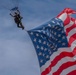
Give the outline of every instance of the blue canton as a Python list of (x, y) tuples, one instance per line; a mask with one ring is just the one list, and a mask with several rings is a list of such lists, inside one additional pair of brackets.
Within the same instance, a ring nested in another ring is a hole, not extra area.
[(29, 31), (28, 32), (34, 45), (38, 58), (40, 66), (40, 67), (45, 64), (49, 59), (50, 61), (50, 56), (55, 52), (59, 49), (57, 48), (68, 47), (68, 44), (65, 32), (64, 31), (63, 23), (60, 19), (54, 18), (52, 20), (45, 24), (40, 26), (40, 27), (33, 29)]

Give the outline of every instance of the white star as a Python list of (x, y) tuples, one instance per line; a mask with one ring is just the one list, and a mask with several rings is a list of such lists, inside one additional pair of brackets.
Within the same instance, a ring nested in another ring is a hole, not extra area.
[(50, 32), (53, 33), (53, 31)]
[(39, 49), (39, 48), (38, 44), (36, 48)]
[(58, 20), (60, 19), (56, 18), (54, 19)]
[(50, 26), (52, 25), (48, 24), (49, 27), (52, 27)]
[(46, 41), (44, 41), (43, 44), (46, 44)]
[(56, 35), (56, 32), (54, 32), (54, 35)]
[(59, 40), (55, 38), (56, 41)]
[(34, 38), (34, 42), (36, 42), (36, 38)]
[(51, 46), (51, 48), (54, 48), (54, 46)]
[(61, 37), (61, 34), (58, 34), (58, 37)]
[(62, 29), (60, 28), (57, 30), (60, 31)]
[(41, 43), (41, 40), (39, 38), (39, 43)]
[(47, 43), (47, 46), (49, 46), (49, 43)]
[(42, 51), (44, 49), (42, 45), (41, 48)]
[(58, 42), (59, 43), (61, 43), (60, 39)]
[(45, 27), (43, 27), (43, 29), (44, 31)]
[(29, 33), (32, 35), (33, 35), (33, 32)]
[(47, 55), (46, 58), (49, 58), (49, 55)]
[(58, 27), (55, 27), (56, 30)]
[(57, 22), (58, 25), (61, 25), (59, 24), (61, 23)]
[(63, 47), (65, 44), (66, 43), (62, 43)]
[(43, 60), (40, 60), (41, 63), (43, 63)]
[(45, 56), (45, 54), (42, 55)]
[(64, 31), (63, 31), (60, 33), (64, 33)]
[(41, 32), (41, 30), (38, 30), (38, 32)]
[(43, 38), (42, 34), (41, 37)]
[(63, 23), (61, 23), (62, 28), (63, 27)]
[(45, 31), (42, 32), (45, 34)]
[(56, 48), (55, 48), (52, 50), (56, 50)]
[(54, 28), (54, 25), (51, 27)]
[(47, 32), (48, 37), (49, 35), (49, 33)]
[(55, 23), (55, 21), (53, 21), (51, 22)]
[(39, 34), (36, 34), (36, 36), (39, 36)]
[(39, 56), (43, 54), (40, 52), (39, 52), (38, 56), (39, 54)]
[(45, 48), (44, 51), (47, 51), (47, 48)]
[(62, 39), (65, 39), (65, 36), (63, 36)]
[(49, 54), (53, 53), (51, 52), (50, 50)]
[(51, 37), (51, 33), (49, 36)]

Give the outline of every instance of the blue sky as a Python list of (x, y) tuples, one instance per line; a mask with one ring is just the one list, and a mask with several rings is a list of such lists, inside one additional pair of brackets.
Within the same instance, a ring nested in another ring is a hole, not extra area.
[[(74, 9), (76, 9), (76, 0), (14, 0), (17, 1), (16, 3), (12, 0), (0, 0), (0, 75), (40, 75), (40, 70), (37, 57), (36, 53), (31, 40), (27, 32), (21, 29), (17, 28), (16, 24), (14, 22), (13, 18), (9, 15), (10, 11), (8, 9), (12, 8), (13, 5), (14, 7), (17, 3), (19, 6), (19, 8), (21, 12), (22, 17), (23, 15), (23, 21), (22, 19), (23, 25), (24, 25), (26, 30), (29, 30), (41, 25), (47, 22), (51, 19), (59, 14), (64, 8), (68, 7)], [(76, 17), (76, 15), (73, 16)]]

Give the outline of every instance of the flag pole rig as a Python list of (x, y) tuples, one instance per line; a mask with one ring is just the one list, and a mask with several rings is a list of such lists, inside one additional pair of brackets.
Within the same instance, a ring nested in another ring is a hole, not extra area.
[(25, 28), (24, 30), (27, 32), (27, 30)]

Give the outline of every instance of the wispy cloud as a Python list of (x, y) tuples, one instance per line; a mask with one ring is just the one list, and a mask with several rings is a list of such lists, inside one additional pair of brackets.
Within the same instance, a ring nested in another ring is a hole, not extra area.
[[(13, 18), (9, 15), (10, 11), (7, 9), (3, 7), (3, 9), (1, 6), (2, 4), (6, 6), (6, 4), (8, 8), (12, 6), (14, 4), (11, 2), (11, 5), (9, 1), (13, 1), (14, 0), (0, 0), (0, 9), (1, 7), (0, 13), (0, 75), (26, 75), (24, 74), (29, 75), (40, 75), (40, 71), (37, 57), (34, 47), (30, 38), (27, 32), (21, 29), (17, 28), (16, 24), (14, 22)], [(19, 9), (21, 13), (22, 17), (23, 15), (23, 21), (22, 19), (23, 25), (24, 25), (26, 30), (29, 30), (36, 27), (41, 25), (48, 21), (52, 18), (56, 16), (66, 7), (70, 7), (75, 9), (75, 0), (46, 0), (21, 0), (17, 1), (19, 2)]]

